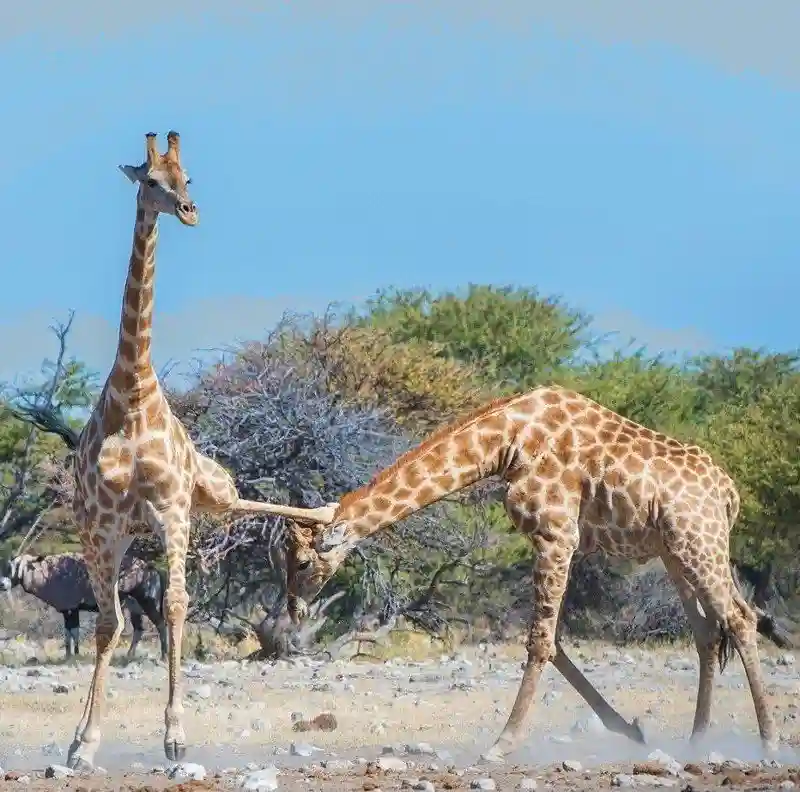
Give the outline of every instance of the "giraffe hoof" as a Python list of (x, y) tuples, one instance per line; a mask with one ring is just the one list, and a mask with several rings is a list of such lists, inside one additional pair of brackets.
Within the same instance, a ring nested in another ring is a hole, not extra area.
[(185, 758), (186, 752), (186, 747), (185, 745), (174, 740), (165, 741), (164, 746), (165, 754), (167, 759), (172, 762), (180, 762)]
[(94, 765), (89, 761), (76, 754), (73, 754), (68, 757), (67, 763), (67, 767), (73, 770), (78, 775), (91, 775), (94, 771)]
[(505, 758), (503, 752), (496, 746), (491, 747), (485, 754), (481, 754), (480, 758), (483, 763), (501, 764), (505, 763)]

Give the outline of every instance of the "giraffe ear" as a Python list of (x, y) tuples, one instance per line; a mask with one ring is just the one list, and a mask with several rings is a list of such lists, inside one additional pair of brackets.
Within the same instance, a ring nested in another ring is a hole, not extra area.
[(320, 552), (326, 552), (352, 542), (351, 538), (347, 536), (347, 527), (346, 523), (339, 523), (324, 531), (317, 541), (317, 544)]
[(118, 165), (120, 171), (127, 176), (130, 181), (135, 184), (144, 180), (145, 177), (143, 166)]

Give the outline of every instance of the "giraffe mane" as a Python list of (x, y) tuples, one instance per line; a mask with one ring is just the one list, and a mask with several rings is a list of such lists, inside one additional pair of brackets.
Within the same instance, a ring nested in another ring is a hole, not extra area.
[(399, 469), (423, 455), (439, 442), (450, 435), (467, 427), (479, 419), (528, 396), (527, 392), (509, 395), (496, 398), (479, 406), (437, 429), (416, 446), (403, 453), (392, 464), (376, 474), (368, 483), (357, 489), (347, 493), (339, 500), (340, 510), (362, 497), (375, 487), (393, 477)]

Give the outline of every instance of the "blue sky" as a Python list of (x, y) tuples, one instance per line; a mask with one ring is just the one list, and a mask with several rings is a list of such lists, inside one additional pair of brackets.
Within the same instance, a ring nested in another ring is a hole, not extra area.
[(163, 217), (158, 253), (154, 342), (156, 364), (172, 360), (186, 370), (197, 351), (263, 335), (284, 310), (322, 310), (329, 301), (359, 302), (384, 285), (454, 289), (468, 282), (533, 285), (595, 315), (597, 329), (635, 336), (655, 350), (724, 351), (736, 345), (786, 349), (798, 344), (800, 188), (800, 55), (789, 31), (798, 29), (798, 12), (777, 0), (756, 15), (740, 2), (647, 4), (609, 0), (601, 16), (590, 3), (475, 2), (232, 2), (223, 14), (209, 2), (159, 7), (148, 18), (134, 2), (57, 4), (39, 0), (0, 14), (0, 73), (13, 76), (0, 107), (5, 143), (0, 151), (0, 210), (6, 235), (0, 311), (0, 380), (30, 369), (55, 349), (47, 325), (76, 309), (71, 351), (104, 374), (112, 360), (134, 217), (135, 190), (115, 166), (142, 161), (144, 132), (177, 129), (202, 221), (194, 230)]

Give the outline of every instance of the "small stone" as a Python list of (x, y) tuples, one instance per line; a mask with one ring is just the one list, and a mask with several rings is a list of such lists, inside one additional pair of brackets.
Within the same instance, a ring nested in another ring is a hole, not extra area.
[(354, 764), (351, 761), (343, 759), (331, 759), (329, 760), (325, 760), (321, 762), (321, 766), (326, 769), (332, 771), (341, 771), (349, 769)]
[(406, 762), (396, 757), (383, 755), (376, 760), (376, 764), (382, 771), (389, 771), (404, 772), (409, 768)]
[(278, 789), (278, 783), (277, 778), (278, 770), (274, 765), (252, 772), (242, 778), (239, 784), (239, 788), (251, 792), (273, 792)]
[(791, 666), (795, 664), (795, 656), (791, 653), (784, 653), (779, 655), (777, 659), (777, 665), (784, 666)]
[(613, 777), (611, 782), (612, 786), (623, 788), (633, 788), (637, 785), (636, 780), (634, 777), (628, 774), (618, 774)]
[(48, 756), (62, 756), (63, 752), (56, 742), (52, 742), (42, 746), (41, 751), (42, 754)]
[(206, 684), (194, 688), (187, 693), (187, 698), (194, 700), (206, 700), (211, 698), (212, 692), (211, 686)]
[(169, 770), (168, 776), (171, 780), (184, 781), (194, 780), (201, 781), (205, 779), (206, 775), (206, 771), (203, 766), (195, 763), (179, 763)]
[(748, 763), (741, 760), (737, 758), (726, 759), (723, 763), (723, 769), (732, 769), (741, 771), (745, 771), (749, 769)]
[(537, 782), (535, 779), (526, 777), (521, 779), (518, 785), (518, 789), (522, 792), (534, 792), (537, 788)]
[(290, 746), (290, 751), (291, 755), (303, 757), (309, 757), (313, 755), (316, 750), (314, 746), (304, 743), (296, 743), (292, 742)]
[(789, 779), (787, 779), (778, 784), (778, 788), (782, 790), (793, 790), (796, 786), (795, 782)]
[(52, 686), (52, 690), (54, 694), (65, 694), (69, 693), (69, 687), (62, 683), (54, 683)]
[(434, 751), (431, 745), (424, 742), (408, 744), (404, 747), (408, 754), (421, 755), (433, 755)]
[(482, 778), (473, 779), (470, 783), (470, 788), (480, 790), (484, 792), (490, 792), (496, 789), (496, 784), (493, 779), (484, 777)]
[(715, 751), (710, 752), (706, 759), (706, 763), (713, 766), (721, 766), (725, 761), (725, 757), (721, 754)]
[(657, 749), (648, 754), (648, 760), (657, 764), (665, 769), (670, 775), (677, 776), (681, 775), (682, 771), (682, 767), (680, 763), (668, 754), (660, 749)]
[(562, 767), (565, 771), (572, 772), (580, 772), (583, 768), (582, 764), (576, 760), (566, 760), (562, 762)]
[(251, 729), (255, 732), (259, 732), (266, 731), (268, 727), (266, 722), (262, 719), (258, 718), (251, 721)]
[(31, 779), (29, 775), (25, 774), (16, 776), (15, 780), (21, 784), (27, 784), (31, 783)]
[(427, 780), (421, 780), (412, 785), (413, 790), (419, 790), (419, 792), (435, 792), (435, 787), (433, 783)]
[(677, 780), (659, 775), (644, 773), (634, 775), (635, 782), (637, 786), (657, 787), (673, 787), (678, 783)]
[(591, 713), (590, 715), (575, 722), (571, 729), (571, 733), (600, 734), (605, 731), (605, 727), (600, 719), (595, 713)]
[(73, 776), (75, 771), (63, 765), (54, 764), (47, 767), (45, 771), (45, 778), (50, 778), (61, 779)]

